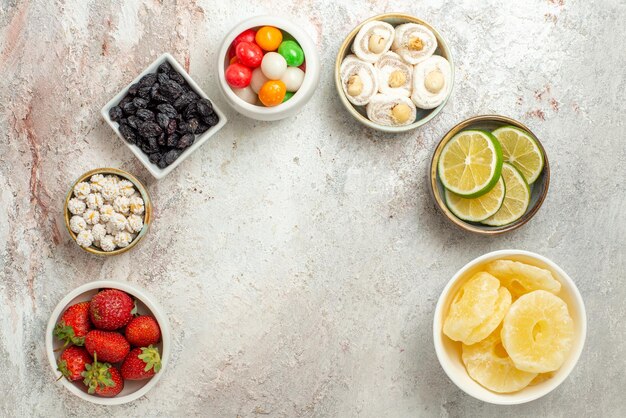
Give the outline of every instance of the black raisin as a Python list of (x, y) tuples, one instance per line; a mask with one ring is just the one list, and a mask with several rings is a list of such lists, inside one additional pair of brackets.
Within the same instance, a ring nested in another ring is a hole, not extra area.
[(190, 119), (186, 122), (189, 124), (190, 129), (192, 133), (196, 133), (197, 130), (199, 126), (199, 122), (198, 119), (194, 118)]
[(140, 145), (140, 147), (144, 153), (149, 154), (157, 152), (159, 152), (159, 146), (156, 137), (150, 137)]
[(170, 79), (167, 73), (159, 73), (157, 76), (157, 82), (159, 82), (161, 84), (168, 82)]
[(180, 135), (176, 133), (174, 133), (168, 136), (166, 145), (169, 147), (176, 147), (180, 138)]
[(170, 122), (170, 118), (166, 115), (163, 113), (158, 113), (156, 117), (156, 120), (158, 124), (161, 128), (166, 129), (168, 126)]
[(160, 73), (168, 73), (173, 70), (171, 66), (167, 61), (165, 62), (159, 66), (157, 72)]
[(168, 80), (160, 84), (159, 93), (169, 101), (173, 101), (180, 96), (183, 92), (182, 87), (177, 83), (171, 80)]
[(114, 121), (118, 121), (123, 117), (123, 113), (122, 109), (118, 106), (114, 106), (109, 110), (109, 114), (110, 118)]
[(214, 114), (214, 110), (212, 105), (211, 102), (206, 99), (202, 99), (196, 102), (196, 104), (198, 113), (204, 118), (208, 117), (210, 115)]
[(157, 164), (162, 157), (163, 155), (160, 153), (157, 152), (149, 154), (149, 161), (153, 164)]
[(165, 147), (167, 143), (167, 137), (165, 133), (161, 133), (161, 134), (157, 139), (157, 144), (161, 147)]
[(211, 127), (217, 125), (219, 121), (219, 119), (218, 115), (214, 113), (208, 116), (203, 119), (206, 124), (207, 124)]
[(147, 137), (155, 137), (161, 134), (163, 130), (157, 123), (150, 121), (145, 121), (138, 126), (138, 132), (140, 136)]
[(176, 110), (172, 105), (168, 104), (159, 104), (157, 107), (158, 111), (164, 114), (168, 117), (171, 118), (175, 118), (179, 114)]
[(148, 100), (150, 99), (150, 94), (151, 86), (148, 86), (139, 88), (137, 93), (137, 97), (139, 97), (143, 99)]
[(135, 96), (138, 92), (139, 87), (139, 83), (134, 83), (136, 84), (131, 85), (128, 90), (128, 94)]
[(145, 109), (138, 109), (136, 113), (136, 116), (145, 121), (150, 120), (154, 120), (155, 116), (154, 114), (151, 110)]
[(173, 104), (173, 105), (177, 110), (181, 111), (181, 110), (189, 105), (195, 100), (197, 96), (192, 92), (188, 92), (179, 96)]
[(132, 96), (128, 95), (123, 98), (122, 98), (118, 104), (119, 107), (123, 109), (124, 105), (125, 105), (128, 103), (132, 102), (133, 98)]
[(165, 161), (167, 165), (169, 165), (173, 163), (182, 153), (182, 152), (183, 151), (174, 149), (167, 152), (164, 156)]
[(182, 133), (180, 134), (192, 133), (190, 125), (186, 122), (182, 122), (180, 123), (179, 123), (177, 128), (177, 132)]
[(195, 139), (195, 137), (192, 133), (188, 133), (188, 134), (183, 135), (178, 142), (177, 147), (177, 148), (181, 149), (185, 149), (192, 145)]
[(128, 115), (134, 115), (137, 109), (136, 105), (132, 101), (123, 105), (122, 108), (125, 114)]
[(165, 155), (163, 155), (157, 164), (159, 168), (163, 169), (167, 167), (169, 165), (166, 161)]
[(133, 101), (133, 103), (138, 109), (145, 108), (147, 107), (148, 103), (148, 101), (144, 99), (136, 97)]
[(197, 108), (197, 104), (196, 102), (192, 102), (187, 106), (183, 112), (183, 115), (186, 120), (190, 119), (198, 116)]
[(138, 129), (139, 124), (143, 123), (142, 122), (137, 116), (133, 115), (132, 115), (127, 118), (127, 124), (133, 128), (134, 129)]
[(207, 131), (207, 130), (211, 127), (205, 124), (201, 123), (200, 123), (198, 127), (195, 132), (198, 135), (203, 133)]
[(170, 119), (168, 124), (166, 128), (166, 132), (170, 135), (172, 134), (176, 131), (177, 127), (178, 124), (176, 119)]
[(119, 128), (119, 130), (122, 136), (130, 143), (135, 144), (137, 141), (137, 137), (135, 131), (129, 125), (125, 124), (121, 124)]
[(140, 87), (151, 86), (155, 84), (157, 80), (157, 74), (153, 73), (144, 76), (139, 82)]
[(186, 85), (186, 82), (183, 76), (177, 72), (173, 71), (169, 73), (169, 78), (178, 83), (182, 86)]

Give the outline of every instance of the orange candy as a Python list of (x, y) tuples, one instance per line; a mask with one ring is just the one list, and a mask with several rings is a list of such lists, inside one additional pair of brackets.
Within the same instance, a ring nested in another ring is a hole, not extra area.
[(282, 34), (280, 30), (274, 27), (268, 26), (264, 26), (258, 30), (255, 36), (255, 41), (263, 50), (268, 51), (273, 51), (277, 50), (281, 43), (283, 38)]
[(259, 99), (265, 106), (270, 107), (275, 106), (281, 104), (285, 96), (286, 92), (286, 86), (282, 81), (278, 80), (269, 80), (263, 85), (259, 91), (258, 95)]

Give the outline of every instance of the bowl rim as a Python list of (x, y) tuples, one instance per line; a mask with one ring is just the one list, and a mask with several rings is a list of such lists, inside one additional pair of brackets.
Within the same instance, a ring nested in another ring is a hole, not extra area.
[[(150, 227), (152, 219), (152, 202), (148, 191), (141, 181), (131, 174), (123, 170), (115, 168), (98, 168), (86, 172), (73, 182), (66, 196), (64, 204), (64, 214), (65, 226), (73, 241), (83, 250), (89, 253), (101, 256), (112, 256), (121, 254), (130, 250), (146, 235)], [(125, 178), (133, 184), (144, 200), (144, 214), (143, 227), (136, 237), (127, 247), (121, 248), (108, 252), (95, 248), (93, 245), (87, 248), (80, 246), (76, 241), (76, 234), (70, 229), (70, 220), (72, 215), (68, 208), (69, 201), (72, 197), (74, 188), (77, 184), (96, 174), (113, 174)]]
[[(430, 188), (431, 196), (434, 200), (440, 212), (444, 214), (446, 219), (463, 230), (479, 234), (492, 236), (502, 234), (520, 228), (533, 218), (542, 206), (547, 196), (550, 183), (550, 166), (547, 154), (543, 145), (535, 133), (524, 124), (512, 118), (506, 116), (494, 114), (486, 114), (471, 117), (460, 122), (453, 126), (442, 138), (437, 145), (432, 155), (429, 174), (430, 180)], [(438, 161), (443, 148), (455, 135), (463, 130), (470, 128), (475, 124), (482, 122), (494, 122), (513, 126), (523, 130), (530, 134), (536, 141), (542, 153), (544, 160), (544, 166), (542, 172), (543, 189), (534, 205), (528, 209), (524, 215), (517, 220), (510, 224), (498, 227), (483, 227), (477, 224), (469, 223), (458, 218), (450, 211), (445, 203), (444, 198), (440, 195), (437, 182), (439, 174), (437, 168)]]
[[(426, 124), (435, 118), (443, 109), (447, 104), (453, 92), (455, 83), (455, 68), (452, 54), (447, 42), (439, 31), (426, 21), (410, 14), (393, 12), (375, 15), (363, 21), (350, 31), (342, 43), (336, 56), (335, 63), (334, 77), (336, 90), (343, 105), (354, 118), (363, 124), (371, 128), (385, 132), (394, 133), (406, 132), (420, 127)], [(444, 100), (440, 105), (433, 109), (427, 109), (431, 112), (426, 116), (408, 125), (400, 126), (389, 126), (381, 125), (370, 120), (357, 111), (354, 105), (348, 101), (343, 90), (340, 74), (340, 69), (344, 56), (349, 49), (358, 31), (367, 23), (391, 18), (398, 19), (404, 19), (408, 23), (416, 23), (425, 26), (433, 32), (443, 53), (443, 57), (450, 63), (451, 71), (451, 80), (449, 92)]]
[(82, 294), (95, 289), (111, 288), (121, 290), (139, 299), (150, 311), (157, 321), (161, 330), (161, 338), (162, 346), (161, 361), (162, 369), (136, 391), (127, 395), (108, 398), (89, 394), (80, 390), (66, 379), (57, 380), (70, 392), (82, 399), (96, 404), (107, 405), (118, 405), (133, 401), (143, 396), (156, 385), (167, 368), (171, 350), (171, 334), (169, 321), (163, 310), (156, 300), (143, 289), (133, 284), (109, 280), (101, 280), (86, 283), (72, 290), (58, 302), (51, 314), (46, 328), (45, 343), (46, 354), (50, 365), (55, 376), (58, 374), (56, 357), (53, 347), (53, 331), (58, 319), (71, 301)]
[[(505, 249), (489, 252), (473, 259), (458, 270), (446, 284), (438, 298), (433, 317), (433, 341), (437, 358), (441, 366), (448, 377), (459, 389), (476, 399), (488, 403), (500, 405), (515, 405), (529, 402), (541, 398), (554, 390), (564, 382), (578, 363), (586, 342), (587, 326), (587, 318), (585, 305), (579, 290), (574, 281), (561, 267), (547, 257), (530, 251), (513, 249)], [(452, 289), (468, 270), (482, 263), (511, 256), (524, 256), (538, 261), (544, 264), (557, 273), (559, 282), (566, 283), (569, 290), (568, 294), (574, 302), (572, 306), (568, 305), (568, 309), (577, 311), (581, 319), (580, 328), (580, 344), (568, 355), (573, 359), (564, 373), (553, 377), (549, 380), (553, 384), (546, 386), (546, 390), (524, 397), (514, 398), (510, 395), (520, 395), (525, 389), (509, 394), (502, 394), (490, 391), (472, 380), (473, 384), (480, 389), (481, 394), (474, 391), (468, 391), (455, 376), (455, 372), (451, 368), (443, 346), (443, 334), (441, 326), (443, 322), (444, 307)], [(490, 397), (482, 396), (481, 393), (489, 393)]]
[[(306, 93), (316, 89), (319, 79), (319, 58), (316, 45), (309, 36), (300, 26), (282, 17), (269, 15), (258, 15), (243, 20), (230, 29), (222, 41), (218, 55), (217, 63), (218, 81), (222, 92), (228, 101), (240, 106), (245, 111), (267, 117), (279, 115), (305, 104), (312, 97)], [(225, 81), (226, 58), (230, 47), (234, 39), (243, 31), (263, 26), (274, 26), (292, 36), (302, 48), (305, 56), (306, 69), (303, 83), (290, 100), (273, 107), (268, 107), (256, 105), (246, 102), (235, 94), (231, 87)]]
[[(158, 57), (141, 72), (128, 84), (124, 87), (110, 100), (101, 108), (100, 113), (103, 118), (117, 135), (122, 142), (126, 145), (153, 177), (159, 180), (167, 175), (198, 149), (211, 137), (219, 131), (227, 122), (227, 117), (217, 105), (215, 101), (208, 96), (191, 77), (181, 64), (170, 54), (166, 52), (162, 54)], [(173, 68), (177, 72), (183, 77), (191, 89), (200, 97), (209, 100), (212, 104), (215, 112), (219, 117), (218, 124), (210, 128), (202, 134), (196, 136), (193, 144), (189, 147), (171, 164), (163, 169), (150, 162), (147, 155), (137, 146), (129, 143), (124, 139), (119, 130), (119, 124), (111, 119), (109, 115), (109, 110), (116, 105), (128, 94), (128, 90), (144, 76), (150, 73), (156, 73), (159, 66), (164, 62), (168, 62)]]

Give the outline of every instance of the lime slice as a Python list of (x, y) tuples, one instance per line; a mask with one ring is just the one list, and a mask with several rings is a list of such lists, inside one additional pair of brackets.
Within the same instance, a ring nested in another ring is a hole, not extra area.
[(485, 194), (477, 198), (465, 198), (449, 191), (446, 189), (445, 194), (446, 204), (455, 216), (464, 221), (477, 222), (483, 221), (498, 212), (505, 198), (506, 186), (501, 176), (493, 188)]
[(445, 188), (460, 196), (468, 198), (475, 198), (487, 193), (496, 185), (500, 176), (503, 159), (500, 145), (495, 137), (488, 132), (477, 130), (466, 130), (457, 134), (446, 144), (441, 153), (438, 163), (439, 177)]
[(504, 201), (500, 209), (492, 216), (482, 221), (483, 224), (494, 226), (501, 226), (509, 224), (515, 221), (524, 215), (530, 203), (531, 194), (530, 189), (523, 176), (513, 165), (505, 162), (502, 168), (502, 177), (506, 187), (506, 191)]
[(504, 160), (511, 163), (522, 173), (528, 184), (534, 183), (543, 170), (544, 162), (543, 154), (540, 147), (535, 139), (528, 133), (518, 128), (511, 126), (504, 126), (493, 131), (493, 134), (501, 144)]

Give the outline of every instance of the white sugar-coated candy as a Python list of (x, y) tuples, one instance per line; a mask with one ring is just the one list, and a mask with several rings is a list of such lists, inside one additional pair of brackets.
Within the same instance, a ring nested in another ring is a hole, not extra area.
[(300, 68), (296, 67), (288, 67), (285, 72), (281, 78), (286, 87), (287, 91), (292, 92), (296, 92), (301, 86), (304, 79), (305, 73)]
[(258, 93), (263, 85), (268, 81), (268, 79), (263, 73), (263, 72), (260, 67), (253, 70), (251, 80), (249, 85), (255, 94), (259, 94)]
[(252, 104), (256, 104), (257, 96), (258, 95), (254, 92), (250, 86), (248, 86), (244, 88), (232, 88), (233, 92), (240, 98), (246, 102)]
[(268, 79), (273, 80), (277, 80), (281, 79), (287, 68), (287, 64), (285, 58), (281, 55), (275, 52), (268, 52), (263, 58), (261, 65), (262, 72)]

